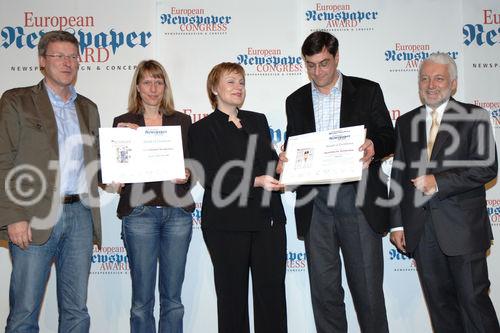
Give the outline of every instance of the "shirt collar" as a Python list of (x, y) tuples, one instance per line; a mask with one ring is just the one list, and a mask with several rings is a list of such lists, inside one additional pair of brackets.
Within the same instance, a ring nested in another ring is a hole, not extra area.
[[(435, 109), (438, 114), (440, 120), (449, 102), (449, 99), (443, 103)], [(425, 105), (426, 111), (427, 111), (427, 115), (430, 115), (433, 110), (432, 108), (427, 105)]]
[(49, 98), (52, 104), (59, 105), (64, 105), (69, 103), (73, 103), (76, 99), (77, 95), (76, 90), (73, 85), (69, 86), (70, 93), (70, 97), (67, 101), (63, 101), (63, 99), (52, 90), (44, 81), (44, 84), (46, 89), (48, 93)]
[[(335, 84), (332, 88), (329, 93), (330, 94), (334, 91), (341, 91), (342, 89), (343, 76), (341, 72), (339, 71), (337, 71), (338, 74), (338, 78)], [(316, 86), (313, 80), (311, 83), (313, 93), (320, 94), (322, 94)]]

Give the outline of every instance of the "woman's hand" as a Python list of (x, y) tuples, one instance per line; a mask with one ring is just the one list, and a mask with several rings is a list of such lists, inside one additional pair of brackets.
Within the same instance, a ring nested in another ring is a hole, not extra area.
[(124, 186), (124, 184), (116, 182), (112, 182), (111, 184), (103, 184), (104, 186), (102, 187), (104, 191), (108, 192), (109, 193), (117, 193), (119, 194)]
[(255, 177), (254, 182), (254, 187), (261, 187), (268, 191), (278, 191), (283, 189), (284, 185), (282, 184), (277, 180), (271, 176), (267, 175), (263, 175), (261, 176)]
[(117, 124), (117, 127), (125, 127), (127, 128), (136, 129), (140, 127), (139, 125), (132, 123), (125, 123), (121, 122)]
[(281, 151), (279, 155), (279, 158), (278, 163), (276, 168), (276, 172), (277, 174), (281, 174), (283, 171), (284, 167), (284, 163), (288, 162), (288, 160), (286, 156), (286, 151)]

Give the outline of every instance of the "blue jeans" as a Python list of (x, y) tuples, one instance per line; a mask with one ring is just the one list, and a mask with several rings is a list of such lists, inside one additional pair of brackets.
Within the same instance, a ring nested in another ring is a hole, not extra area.
[(129, 259), (132, 283), (132, 302), (130, 322), (131, 332), (145, 333), (156, 332), (153, 310), (154, 310), (157, 266), (159, 259), (159, 279), (160, 309), (159, 332), (179, 333), (183, 331), (183, 323), (184, 307), (181, 301), (181, 292), (185, 271), (186, 259), (192, 233), (192, 215), (180, 208), (145, 206), (138, 206), (129, 215), (122, 218), (122, 235)]
[(83, 206), (80, 202), (63, 205), (63, 211), (47, 242), (42, 245), (31, 245), (24, 251), (16, 245), (9, 243), (12, 265), (9, 300), (10, 304), (10, 312), (7, 320), (6, 333), (19, 332), (39, 332), (38, 318), (52, 263), (54, 260), (56, 267), (58, 308), (59, 312), (59, 332), (89, 332), (90, 320), (86, 305), (88, 280), (90, 270), (93, 245), (93, 229), (91, 213), (89, 209)]

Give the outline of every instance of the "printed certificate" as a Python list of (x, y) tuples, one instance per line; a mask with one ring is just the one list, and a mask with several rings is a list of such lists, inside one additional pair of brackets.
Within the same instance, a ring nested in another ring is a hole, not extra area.
[(284, 163), (284, 168), (279, 181), (285, 185), (312, 185), (340, 183), (360, 180), (362, 175), (362, 163), (360, 160), (364, 153), (358, 149), (365, 142), (365, 130), (363, 125), (359, 126), (347, 127), (329, 131), (317, 132), (289, 137), (288, 141), (286, 153), (289, 162)]
[(181, 130), (180, 126), (147, 126), (136, 129), (124, 128), (99, 128), (102, 178), (103, 183), (108, 184), (112, 182), (131, 183), (161, 181), (185, 177), (185, 172)]

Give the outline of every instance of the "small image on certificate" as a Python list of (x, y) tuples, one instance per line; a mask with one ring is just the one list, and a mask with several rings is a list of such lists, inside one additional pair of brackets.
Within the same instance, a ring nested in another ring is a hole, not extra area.
[(305, 169), (310, 168), (312, 167), (313, 155), (314, 148), (308, 147), (309, 148), (305, 148), (297, 149), (297, 152), (295, 164), (295, 169)]
[(131, 153), (132, 149), (129, 145), (124, 144), (120, 144), (116, 142), (112, 142), (116, 147), (116, 159), (117, 163), (129, 163), (131, 157)]
[(284, 163), (284, 168), (280, 178), (280, 182), (285, 185), (313, 185), (341, 183), (360, 180), (362, 175), (362, 164), (361, 159), (364, 153), (358, 150), (365, 140), (365, 131), (364, 126), (353, 126), (327, 131), (309, 133), (288, 138), (286, 154), (289, 162)]

